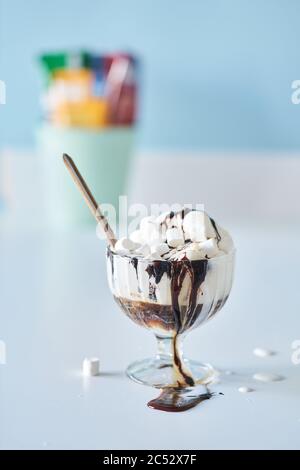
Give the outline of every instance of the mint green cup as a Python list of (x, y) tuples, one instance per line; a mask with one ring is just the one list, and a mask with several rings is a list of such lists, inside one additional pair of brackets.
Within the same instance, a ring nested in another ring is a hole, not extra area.
[(82, 227), (96, 223), (63, 163), (62, 154), (67, 153), (72, 157), (82, 175), (99, 203), (109, 203), (113, 205), (118, 213), (119, 196), (127, 193), (127, 179), (130, 169), (130, 165), (132, 160), (135, 129), (131, 127), (117, 127), (94, 131), (71, 128), (61, 128), (46, 124), (42, 124), (37, 131), (37, 146), (41, 161), (43, 176), (45, 217), (47, 224), (57, 228)]

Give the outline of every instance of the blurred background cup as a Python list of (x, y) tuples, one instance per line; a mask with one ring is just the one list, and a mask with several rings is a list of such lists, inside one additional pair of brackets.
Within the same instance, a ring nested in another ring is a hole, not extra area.
[(44, 90), (42, 96), (43, 120), (36, 131), (37, 147), (42, 165), (45, 218), (46, 224), (56, 227), (69, 227), (95, 224), (62, 164), (62, 154), (66, 153), (72, 156), (99, 202), (112, 204), (118, 213), (119, 196), (126, 193), (127, 180), (134, 149), (137, 100), (137, 61), (133, 56), (122, 53), (110, 55), (99, 55), (87, 52), (61, 52), (44, 54), (40, 58), (44, 79)]
[(93, 192), (98, 202), (113, 204), (118, 213), (118, 197), (126, 192), (127, 179), (133, 154), (134, 138), (134, 128), (112, 128), (100, 131), (77, 129), (63, 129), (45, 124), (38, 129), (37, 134), (38, 149), (42, 160), (42, 164), (45, 219), (47, 224), (57, 227), (66, 227), (90, 225), (94, 225), (94, 221), (77, 189), (74, 185), (62, 162), (62, 152), (69, 154), (73, 157), (77, 165)]

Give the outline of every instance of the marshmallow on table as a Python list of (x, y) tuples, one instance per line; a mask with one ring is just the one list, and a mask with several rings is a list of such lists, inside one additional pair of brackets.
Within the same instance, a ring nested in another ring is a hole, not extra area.
[(250, 393), (254, 391), (254, 389), (250, 387), (242, 386), (238, 388), (238, 391), (241, 393)]
[(94, 376), (99, 375), (99, 365), (100, 367), (99, 359), (97, 358), (85, 358), (83, 362), (82, 370), (84, 376)]
[(271, 373), (257, 373), (253, 375), (253, 378), (258, 381), (265, 382), (276, 382), (284, 380), (284, 377), (280, 375)]
[(178, 247), (179, 245), (183, 245), (184, 243), (184, 237), (182, 232), (183, 231), (175, 227), (167, 230), (166, 234), (167, 240), (168, 245), (174, 248)]
[(253, 354), (257, 356), (258, 357), (264, 358), (267, 357), (272, 356), (276, 354), (275, 351), (269, 350), (270, 349), (260, 348), (258, 347), (253, 350)]

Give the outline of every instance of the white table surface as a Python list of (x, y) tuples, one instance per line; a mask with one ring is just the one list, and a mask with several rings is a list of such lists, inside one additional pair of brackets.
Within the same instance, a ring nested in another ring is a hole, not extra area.
[[(155, 343), (151, 333), (135, 325), (120, 312), (109, 293), (106, 281), (104, 247), (94, 233), (63, 233), (14, 231), (0, 235), (0, 340), (5, 341), (7, 350), (7, 365), (0, 365), (0, 448), (5, 449), (214, 449), (251, 448), (284, 449), (300, 447), (300, 367), (291, 363), (291, 343), (300, 337), (300, 302), (299, 271), (300, 261), (299, 228), (286, 225), (282, 227), (231, 227), (238, 248), (236, 276), (231, 296), (223, 310), (213, 321), (195, 331), (186, 340), (186, 354), (196, 359), (213, 363), (216, 367), (237, 372), (227, 383), (221, 383), (213, 388), (225, 393), (185, 413), (171, 414), (150, 410), (145, 403), (156, 396), (155, 390), (131, 382), (124, 374), (124, 370), (131, 361), (151, 355), (155, 352)], [(100, 356), (102, 375), (85, 381), (80, 374), (82, 359), (87, 356)], [(257, 371), (271, 371), (285, 375), (286, 380), (273, 384), (254, 383), (250, 376)], [(278, 350), (277, 356), (266, 359), (257, 358), (251, 352), (256, 345)], [(237, 391), (239, 385), (253, 385), (257, 390), (250, 394), (242, 394)]]
[[(300, 448), (300, 367), (292, 364), (292, 342), (300, 338), (300, 294), (299, 283), (300, 265), (299, 226), (290, 224), (300, 220), (299, 189), (300, 155), (146, 155), (136, 160), (130, 186), (131, 201), (146, 204), (168, 202), (194, 203), (204, 202), (207, 210), (233, 234), (237, 247), (237, 267), (233, 291), (223, 311), (212, 321), (189, 335), (184, 349), (189, 357), (209, 362), (221, 369), (233, 370), (236, 374), (213, 389), (225, 393), (183, 414), (168, 414), (148, 409), (145, 403), (156, 396), (156, 391), (132, 382), (124, 375), (125, 368), (131, 361), (155, 354), (155, 341), (151, 333), (133, 324), (116, 306), (108, 290), (105, 273), (104, 247), (93, 232), (61, 233), (41, 228), (43, 210), (36, 195), (42, 192), (39, 174), (39, 156), (29, 153), (10, 151), (1, 159), (0, 194), (8, 199), (6, 223), (0, 226), (0, 340), (6, 343), (7, 364), (0, 367), (0, 448), (42, 449), (77, 448), (133, 449)], [(100, 356), (102, 375), (85, 381), (80, 374), (82, 361), (85, 356)], [(272, 371), (286, 376), (286, 381), (270, 384), (254, 384), (250, 376), (257, 371)], [(251, 350), (259, 345), (279, 351), (276, 356), (266, 359), (254, 357)], [(236, 390), (241, 385), (255, 386), (256, 392), (244, 395)]]

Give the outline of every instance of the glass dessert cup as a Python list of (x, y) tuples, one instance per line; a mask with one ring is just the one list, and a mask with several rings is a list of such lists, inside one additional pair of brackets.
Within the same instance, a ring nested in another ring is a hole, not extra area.
[(174, 387), (191, 387), (197, 384), (205, 385), (213, 382), (218, 374), (210, 364), (204, 364), (184, 358), (182, 350), (182, 342), (187, 333), (213, 317), (224, 305), (230, 293), (233, 278), (235, 251), (207, 260), (152, 260), (113, 253), (108, 247), (107, 256), (107, 269), (109, 286), (116, 301), (126, 315), (139, 325), (151, 330), (155, 335), (159, 346), (155, 357), (132, 363), (127, 369), (127, 375), (136, 382), (159, 388)]

